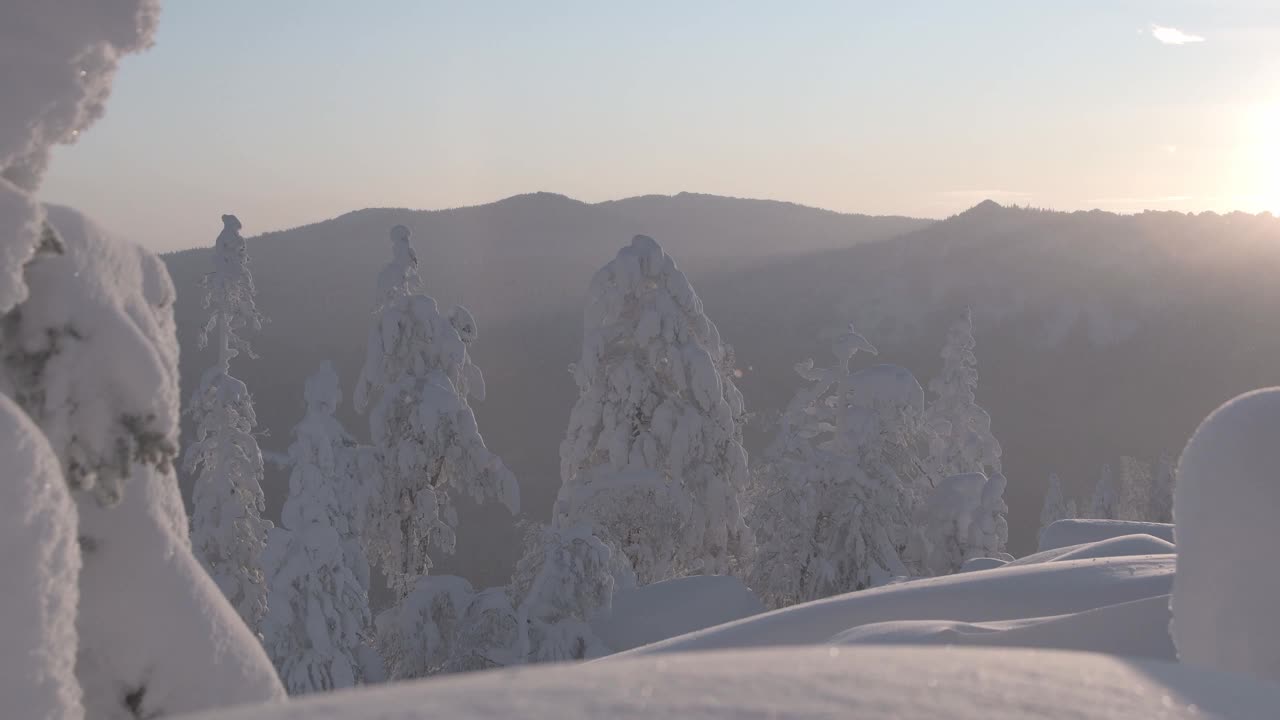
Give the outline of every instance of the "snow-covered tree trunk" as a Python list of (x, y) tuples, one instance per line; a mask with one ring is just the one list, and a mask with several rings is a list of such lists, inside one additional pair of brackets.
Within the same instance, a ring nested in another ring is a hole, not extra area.
[(627, 557), (640, 584), (692, 573), (721, 574), (734, 571), (750, 553), (751, 539), (738, 501), (748, 482), (747, 461), (741, 438), (745, 412), (741, 394), (732, 382), (733, 357), (684, 274), (653, 239), (638, 235), (593, 277), (585, 312), (582, 360), (571, 368), (580, 392), (560, 451), (562, 484), (553, 513), (553, 525), (562, 530), (586, 524), (595, 534)]
[(519, 490), (514, 476), (497, 455), (486, 448), (467, 398), (484, 399), (483, 374), (471, 361), (467, 346), (477, 338), (476, 322), (465, 308), (457, 307), (446, 317), (440, 313), (434, 299), (421, 294), (416, 255), (410, 246), (408, 229), (398, 225), (391, 230), (392, 260), (381, 272), (374, 324), (369, 333), (365, 362), (354, 394), (357, 410), (368, 411), (372, 440), (380, 455), (379, 474), (371, 490), (364, 540), (371, 556), (377, 560), (398, 598), (405, 598), (431, 566), (430, 548), (453, 552), (457, 519), (450, 492), (465, 492), (478, 501), (498, 499), (514, 514), (519, 511)]
[(253, 356), (248, 342), (238, 334), (243, 329), (260, 329), (262, 320), (254, 302), (255, 289), (239, 220), (233, 215), (223, 215), (224, 228), (217, 238), (213, 254), (214, 269), (201, 281), (206, 293), (203, 305), (211, 314), (199, 337), (203, 347), (212, 336), (216, 343), (217, 364), (205, 372), (187, 410), (195, 417), (195, 441), (186, 450), (185, 469), (197, 473), (193, 493), (192, 541), (195, 551), (216, 583), (236, 608), (252, 632), (258, 633), (267, 608), (266, 589), (261, 557), (271, 523), (261, 517), (266, 505), (261, 485), (264, 471), (261, 452), (253, 433), (257, 423), (252, 400), (244, 383), (230, 375), (230, 361), (242, 352)]
[(360, 657), (371, 621), (367, 593), (367, 571), (363, 557), (352, 554), (359, 551), (352, 525), (352, 488), (358, 484), (343, 456), (355, 443), (333, 416), (342, 399), (337, 374), (327, 361), (305, 383), (306, 416), (294, 429), (295, 439), (288, 450), (292, 466), (289, 495), (282, 514), (282, 527), (271, 531), (262, 563), (268, 578), (268, 610), (263, 623), (264, 643), (291, 695), (353, 686), (362, 679)]
[(770, 606), (776, 607), (867, 587), (908, 572), (901, 558), (907, 547), (911, 500), (926, 473), (914, 448), (919, 444), (923, 391), (908, 371), (887, 364), (856, 372), (850, 370), (850, 359), (859, 351), (875, 353), (875, 348), (851, 327), (831, 344), (839, 365), (829, 369), (815, 368), (812, 359), (796, 365), (796, 371), (812, 384), (800, 390), (788, 405), (776, 437), (754, 477), (749, 518), (757, 543), (750, 584)]

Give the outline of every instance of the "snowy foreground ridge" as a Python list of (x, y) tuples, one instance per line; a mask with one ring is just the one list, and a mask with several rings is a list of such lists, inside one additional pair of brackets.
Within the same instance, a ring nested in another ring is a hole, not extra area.
[[(1247, 394), (1220, 408), (1203, 423), (1183, 454), (1175, 500), (1178, 517), (1184, 520), (1175, 557), (1171, 526), (1067, 519), (1045, 529), (1040, 552), (1015, 561), (941, 577), (897, 583), (758, 614), (657, 642), (583, 665), (562, 664), (480, 673), (335, 693), (277, 705), (246, 707), (203, 716), (207, 718), (594, 718), (671, 717), (696, 718), (778, 717), (939, 718), (1271, 718), (1280, 713), (1280, 652), (1268, 604), (1275, 596), (1274, 532), (1262, 509), (1280, 505), (1273, 435), (1280, 422), (1279, 388)], [(739, 591), (731, 583), (698, 583), (700, 591), (728, 605)], [(655, 605), (676, 596), (678, 584), (650, 598)], [(1249, 521), (1224, 531), (1233, 516)], [(1243, 555), (1249, 562), (1221, 561)]]
[(562, 665), (474, 674), (443, 681), (423, 681), (316, 696), (272, 707), (253, 707), (200, 717), (210, 720), (302, 720), (306, 718), (360, 718), (366, 720), (425, 718), (514, 718), (573, 720), (580, 718), (857, 718), (861, 720), (933, 718), (997, 720), (1030, 718), (1165, 719), (1220, 717), (1268, 718), (1280, 704), (1280, 687), (1235, 675), (1193, 670), (1184, 666), (1094, 654), (1022, 650), (903, 648), (789, 648), (758, 651), (687, 654), (573, 666)]

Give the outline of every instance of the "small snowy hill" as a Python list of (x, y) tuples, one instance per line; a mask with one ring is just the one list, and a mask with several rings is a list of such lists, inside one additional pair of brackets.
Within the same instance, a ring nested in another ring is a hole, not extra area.
[(330, 694), (273, 706), (256, 706), (198, 716), (206, 720), (299, 720), (317, 718), (352, 720), (409, 720), (431, 718), (486, 720), (517, 717), (538, 720), (661, 718), (857, 718), (861, 720), (1025, 720), (1108, 720), (1272, 717), (1280, 702), (1280, 687), (1242, 677), (1189, 669), (1175, 664), (1070, 652), (952, 648), (778, 648), (763, 650), (642, 657), (583, 666), (559, 665), (469, 675)]

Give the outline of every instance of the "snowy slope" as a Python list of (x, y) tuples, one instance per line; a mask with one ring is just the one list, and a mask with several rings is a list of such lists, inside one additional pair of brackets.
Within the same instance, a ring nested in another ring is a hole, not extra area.
[(790, 607), (661, 642), (614, 656), (767, 646), (771, 645), (823, 643), (845, 630), (870, 623), (927, 619), (981, 622), (1064, 615), (1170, 593), (1175, 561), (1171, 554), (1058, 562), (924, 579), (857, 592)]
[(832, 638), (832, 644), (849, 645), (862, 644), (957, 645), (1035, 648), (1088, 651), (1115, 655), (1175, 661), (1177, 657), (1168, 631), (1170, 620), (1169, 595), (1162, 595), (1058, 616), (975, 623), (940, 620), (911, 620), (869, 624), (850, 629)]
[(612, 650), (619, 652), (736, 620), (763, 612), (764, 607), (758, 597), (739, 580), (729, 576), (692, 576), (665, 581), (637, 588), (616, 591), (613, 597), (611, 614), (592, 620), (592, 630)]
[(1092, 519), (1066, 519), (1053, 522), (1040, 533), (1038, 551), (1042, 552), (1070, 546), (1096, 542), (1127, 535), (1144, 534), (1172, 543), (1173, 539), (1173, 525), (1162, 523)]
[(1105, 720), (1270, 717), (1280, 702), (1280, 687), (1240, 677), (1189, 669), (1170, 663), (1121, 659), (1097, 654), (1015, 650), (864, 647), (831, 647), (663, 656), (581, 666), (556, 665), (451, 677), (318, 696), (270, 708), (252, 707), (199, 716), (205, 720), (297, 720), (316, 718), (375, 720), (523, 718), (565, 720), (584, 718), (814, 718), (996, 720), (1035, 718), (1054, 720)]

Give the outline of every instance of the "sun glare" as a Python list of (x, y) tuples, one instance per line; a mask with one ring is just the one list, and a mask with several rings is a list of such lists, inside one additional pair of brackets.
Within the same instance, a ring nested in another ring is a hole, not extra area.
[(1249, 139), (1245, 147), (1246, 157), (1242, 158), (1243, 166), (1242, 191), (1258, 208), (1280, 215), (1280, 99), (1259, 107), (1250, 114), (1247, 131)]

